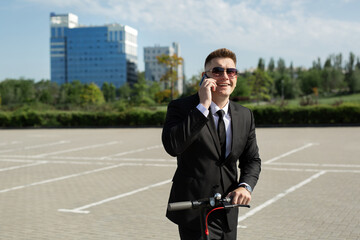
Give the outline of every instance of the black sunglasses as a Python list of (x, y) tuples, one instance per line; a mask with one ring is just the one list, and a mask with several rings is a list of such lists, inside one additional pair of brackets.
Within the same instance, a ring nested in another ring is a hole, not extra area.
[(221, 67), (214, 67), (214, 68), (208, 71), (205, 72), (211, 72), (214, 76), (215, 77), (221, 77), (223, 76), (225, 71), (226, 71), (227, 75), (230, 77), (234, 77), (238, 72), (236, 68), (229, 68), (225, 69)]

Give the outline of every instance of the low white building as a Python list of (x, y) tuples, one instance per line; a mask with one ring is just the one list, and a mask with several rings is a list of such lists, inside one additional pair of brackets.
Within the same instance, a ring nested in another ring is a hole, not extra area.
[[(156, 57), (164, 54), (166, 55), (173, 56), (175, 53), (179, 57), (181, 57), (180, 48), (179, 44), (174, 42), (171, 46), (164, 46), (156, 45), (153, 47), (145, 47), (144, 50), (145, 74), (145, 79), (149, 81), (157, 81), (159, 82), (161, 78), (165, 75), (168, 70), (166, 66), (163, 64), (158, 63), (158, 61)], [(178, 76), (178, 80), (174, 88), (179, 92), (180, 96), (183, 92), (184, 78), (184, 63), (178, 66), (177, 72)], [(164, 89), (166, 88), (165, 83), (161, 83), (160, 86)]]

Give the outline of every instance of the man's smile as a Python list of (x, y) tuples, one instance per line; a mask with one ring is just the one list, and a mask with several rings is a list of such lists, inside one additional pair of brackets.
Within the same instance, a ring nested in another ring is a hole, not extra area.
[(231, 85), (228, 83), (217, 83), (217, 86), (222, 87), (226, 87)]

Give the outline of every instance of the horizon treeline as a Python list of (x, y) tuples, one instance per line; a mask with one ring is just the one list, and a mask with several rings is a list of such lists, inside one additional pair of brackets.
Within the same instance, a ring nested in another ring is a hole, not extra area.
[[(320, 58), (314, 61), (309, 69), (294, 67), (292, 63), (287, 66), (284, 60), (280, 58), (275, 61), (272, 57), (267, 65), (263, 58), (259, 59), (256, 69), (239, 74), (237, 84), (232, 96), (233, 100), (260, 101), (270, 101), (293, 99), (310, 95), (319, 96), (330, 96), (340, 94), (351, 94), (360, 92), (360, 58), (351, 52), (346, 60), (341, 54), (332, 54), (322, 63)], [(2, 110), (13, 110), (25, 105), (41, 105), (45, 108), (70, 110), (75, 109), (93, 109), (97, 106), (109, 106), (101, 109), (125, 109), (129, 106), (148, 106), (167, 103), (171, 98), (171, 89), (161, 89), (159, 82), (150, 82), (145, 80), (144, 72), (138, 72), (138, 82), (131, 86), (126, 84), (116, 89), (113, 84), (105, 83), (100, 87), (93, 83), (83, 84), (76, 80), (69, 83), (59, 85), (49, 80), (43, 80), (36, 82), (31, 79), (6, 79), (0, 82), (0, 102)], [(196, 93), (199, 87), (200, 75), (194, 75), (185, 81), (184, 96)], [(178, 93), (174, 93), (176, 97), (181, 97)]]

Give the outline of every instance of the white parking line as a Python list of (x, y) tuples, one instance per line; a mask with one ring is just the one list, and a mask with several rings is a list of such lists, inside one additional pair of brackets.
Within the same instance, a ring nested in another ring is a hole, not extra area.
[(107, 159), (113, 157), (121, 156), (134, 153), (137, 153), (150, 150), (154, 149), (161, 148), (164, 146), (162, 145), (153, 145), (155, 146), (145, 147), (147, 148), (142, 148), (138, 149), (125, 152), (123, 152), (116, 154), (103, 157), (100, 159)]
[[(303, 181), (298, 184), (293, 186), (282, 193), (279, 194), (260, 205), (243, 215), (238, 218), (238, 223), (243, 221), (249, 217), (252, 216), (258, 212), (274, 203), (287, 195), (292, 192), (311, 182), (316, 179), (325, 174), (328, 171), (321, 171)], [(244, 226), (239, 226), (242, 227)]]
[(120, 142), (114, 141), (112, 142), (111, 142), (103, 144), (99, 144), (93, 145), (82, 147), (70, 149), (54, 152), (41, 154), (33, 156), (31, 157), (35, 158), (39, 158), (52, 155), (56, 155), (58, 154), (71, 152), (84, 150), (89, 149), (101, 147), (105, 146), (112, 145), (119, 143)]
[[(47, 159), (55, 159), (53, 160), (49, 160), (48, 163), (61, 164), (93, 164), (102, 165), (106, 164), (109, 165), (114, 163), (107, 162), (109, 163), (99, 162), (92, 162), (91, 160), (97, 161), (104, 160), (100, 157), (71, 157), (51, 156)], [(338, 168), (360, 168), (360, 164), (329, 164), (323, 163), (325, 164), (313, 163), (285, 163), (287, 162), (278, 163), (270, 163), (269, 164), (263, 163), (263, 166), (286, 166), (305, 167)], [(155, 158), (108, 158), (105, 160), (115, 162), (115, 161), (132, 162), (163, 162), (176, 163), (176, 158), (169, 159)], [(0, 162), (26, 162), (31, 163), (35, 162), (34, 157), (30, 156), (22, 155), (2, 155), (0, 158)], [(88, 161), (67, 161), (65, 160), (90, 160)], [(319, 171), (319, 169), (314, 169), (314, 171)], [(302, 169), (298, 169), (298, 171), (302, 171)], [(54, 160), (58, 158), (60, 160)], [(25, 160), (30, 159), (32, 160)]]
[(70, 141), (62, 140), (64, 141), (61, 141), (53, 143), (44, 144), (33, 146), (24, 147), (25, 150), (29, 149), (33, 149), (47, 147), (61, 144), (70, 143)]
[(62, 140), (64, 141), (53, 142), (55, 143), (40, 144), (40, 145), (29, 146), (21, 148), (10, 149), (4, 150), (0, 150), (0, 153), (12, 152), (14, 151), (23, 150), (27, 150), (32, 149), (41, 148), (57, 145), (67, 143), (71, 142), (70, 141), (66, 141)]
[(268, 164), (273, 162), (282, 158), (290, 155), (297, 152), (305, 149), (312, 146), (317, 145), (319, 144), (317, 143), (309, 143), (303, 146), (292, 150), (279, 156), (273, 158), (265, 162), (264, 163), (264, 164)]
[(54, 182), (68, 179), (72, 178), (86, 175), (98, 172), (104, 171), (115, 168), (123, 166), (131, 166), (131, 164), (126, 164), (122, 163), (120, 164), (114, 165), (96, 169), (79, 173), (60, 177), (56, 178), (49, 179), (42, 181), (32, 183), (24, 185), (14, 187), (1, 190), (0, 189), (0, 194), (8, 192), (25, 188)]
[[(139, 162), (177, 162), (176, 158), (167, 158), (169, 159), (160, 158), (112, 158), (94, 157), (80, 157), (68, 156), (70, 157), (64, 156), (50, 156), (46, 159), (53, 159), (64, 160), (63, 162), (67, 162), (65, 160), (85, 160), (92, 161), (90, 160), (99, 161), (99, 160), (103, 161), (103, 160), (115, 162), (118, 161)], [(0, 156), (0, 161), (8, 161), (12, 162), (13, 161), (34, 162), (35, 157), (33, 156), (21, 155), (4, 155)], [(29, 159), (33, 159), (31, 160), (11, 160), (11, 158), (15, 158), (14, 159), (18, 158)], [(52, 162), (57, 162), (55, 161), (49, 161)], [(71, 161), (68, 162), (71, 163)]]
[[(122, 163), (105, 167), (93, 170), (46, 180), (1, 190), (0, 193), (8, 192), (25, 188), (68, 179), (94, 173), (111, 169), (123, 166), (142, 166), (175, 167), (175, 164), (151, 164)], [(318, 169), (303, 169), (299, 171), (316, 171), (317, 173), (311, 177), (281, 193), (257, 207), (251, 210), (246, 214), (239, 217), (238, 222), (242, 221), (260, 211), (264, 208), (268, 206), (287, 195), (324, 174), (331, 171), (325, 170), (321, 171)], [(95, 206), (96, 206), (118, 199), (122, 198), (159, 186), (172, 182), (170, 178), (169, 180), (164, 181), (125, 193), (77, 208), (71, 209), (57, 209), (61, 212), (84, 213), (88, 213), (91, 211), (85, 210)], [(140, 160), (148, 161), (147, 159), (127, 158), (111, 158), (129, 154), (141, 152), (154, 149), (161, 148), (163, 145), (154, 145), (156, 146), (147, 147), (120, 153), (106, 157), (94, 158), (86, 158), (88, 161), (89, 159), (100, 160), (111, 160), (142, 161)], [(118, 143), (117, 141), (107, 143), (88, 146), (49, 153), (41, 154), (34, 156), (26, 156), (29, 158), (41, 158), (47, 156), (51, 158), (63, 158), (56, 156), (50, 156), (68, 152), (79, 151), (87, 149), (100, 147), (108, 145), (112, 145)], [(301, 147), (295, 149), (264, 162), (264, 164), (273, 165), (286, 165), (286, 163), (272, 163), (275, 161), (315, 145), (315, 143), (309, 143)], [(7, 168), (3, 171), (24, 167), (28, 167), (46, 163), (52, 163), (52, 161), (38, 161), (33, 163)], [(312, 166), (321, 166), (336, 167), (335, 165), (325, 164), (312, 164)], [(85, 159), (85, 158), (69, 157), (65, 157), (62, 159)], [(68, 163), (65, 161), (54, 161), (54, 163)], [(165, 160), (152, 159), (149, 161), (163, 161)], [(285, 170), (281, 169), (269, 168), (269, 170)], [(294, 165), (301, 166), (301, 164), (289, 163)], [(307, 166), (310, 164), (303, 164), (303, 166)], [(346, 167), (346, 165), (341, 165), (341, 167)], [(293, 169), (298, 171), (300, 169)]]
[(2, 143), (0, 143), (0, 146), (4, 146), (16, 144), (22, 143), (19, 141), (11, 141), (10, 143), (6, 142)]
[(87, 214), (91, 211), (87, 211), (84, 209), (88, 209), (92, 207), (96, 206), (115, 200), (125, 197), (144, 191), (148, 190), (152, 188), (164, 185), (169, 183), (173, 180), (171, 179), (170, 179), (154, 184), (150, 185), (125, 193), (109, 198), (93, 203), (80, 207), (73, 209), (58, 209), (58, 211), (63, 212), (80, 213)]
[[(150, 166), (165, 167), (169, 167), (176, 166), (176, 160), (171, 159), (165, 160), (167, 159), (137, 159), (125, 158), (123, 159), (115, 159), (118, 161), (122, 161), (124, 164), (135, 166)], [(10, 159), (6, 158), (2, 160), (0, 155), (0, 162), (5, 162), (26, 163), (32, 163), (30, 164), (41, 162), (45, 162), (49, 164), (65, 164), (86, 165), (113, 165), (114, 163), (115, 162), (93, 161), (76, 161), (58, 160), (42, 161), (19, 159)], [(59, 157), (58, 159), (79, 159), (77, 158), (63, 158)], [(141, 163), (135, 164), (129, 162), (142, 162), (149, 162), (147, 163)], [(90, 158), (93, 160), (99, 160), (99, 158)], [(114, 159), (107, 159), (110, 160), (116, 160)], [(124, 163), (125, 160), (127, 162)], [(161, 163), (156, 163), (159, 162)]]
[(0, 172), (8, 171), (27, 167), (35, 166), (48, 163), (47, 161), (41, 161), (37, 162), (23, 165), (14, 166), (6, 168), (4, 168), (0, 169)]
[(350, 170), (343, 169), (345, 170), (336, 169), (330, 170), (332, 169), (313, 169), (305, 168), (307, 169), (293, 168), (282, 168), (266, 167), (261, 168), (265, 170), (282, 171), (286, 171), (303, 172), (314, 172), (325, 171), (329, 173), (360, 173), (360, 170), (348, 169)]
[[(122, 157), (120, 158), (102, 157), (70, 157), (54, 156), (49, 158), (54, 159), (73, 160), (98, 160), (117, 161), (125, 161), (142, 162), (140, 161), (147, 162), (176, 162), (176, 158), (170, 158), (166, 159), (162, 158), (126, 158)], [(1, 159), (1, 155), (0, 157)]]
[[(341, 168), (360, 168), (360, 165), (356, 164), (329, 164), (311, 163), (287, 163), (284, 162), (280, 163), (271, 163), (267, 165), (274, 166), (290, 166), (307, 167), (324, 167)], [(266, 163), (263, 164), (266, 165)]]
[[(9, 156), (0, 156), (0, 163), (1, 162), (15, 162), (28, 163), (32, 163), (37, 162), (36, 160), (32, 160), (18, 159), (12, 159), (7, 157)], [(20, 157), (18, 158), (27, 158), (22, 156)], [(6, 158), (1, 159), (3, 157), (4, 157)]]

